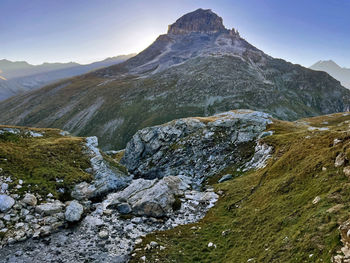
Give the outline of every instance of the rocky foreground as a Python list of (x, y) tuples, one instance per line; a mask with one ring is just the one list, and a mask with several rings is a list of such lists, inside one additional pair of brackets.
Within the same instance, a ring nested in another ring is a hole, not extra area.
[[(154, 231), (171, 229), (177, 226), (196, 222), (204, 217), (206, 213), (218, 200), (219, 196), (207, 183), (214, 174), (222, 171), (230, 165), (235, 164), (238, 171), (264, 166), (272, 148), (259, 143), (260, 138), (271, 134), (264, 131), (271, 120), (269, 115), (263, 113), (244, 110), (239, 110), (221, 114), (206, 118), (186, 118), (139, 131), (128, 144), (121, 162), (128, 169), (129, 173), (125, 173), (119, 168), (114, 167), (98, 149), (96, 137), (90, 137), (85, 140), (84, 154), (89, 155), (91, 167), (86, 170), (93, 175), (93, 180), (77, 184), (71, 191), (72, 200), (62, 201), (50, 195), (45, 198), (40, 197), (33, 191), (14, 195), (11, 187), (6, 189), (6, 182), (10, 177), (2, 177), (2, 195), (0, 195), (2, 246), (0, 257), (4, 262), (124, 262), (136, 256), (133, 251), (135, 244), (140, 244), (145, 235)], [(167, 250), (154, 241), (148, 244), (145, 249)], [(233, 176), (227, 173), (220, 181), (229, 180)], [(4, 133), (16, 134), (15, 130), (7, 129)], [(141, 260), (147, 260), (141, 256)]]

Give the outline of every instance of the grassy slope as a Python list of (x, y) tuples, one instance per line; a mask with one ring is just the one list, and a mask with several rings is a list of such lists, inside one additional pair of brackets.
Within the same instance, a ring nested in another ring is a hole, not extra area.
[[(207, 116), (234, 109), (245, 108), (267, 112), (280, 119), (293, 120), (308, 116), (315, 116), (344, 110), (350, 99), (350, 92), (325, 73), (308, 70), (302, 68), (280, 60), (270, 60), (262, 69), (264, 73), (262, 78), (260, 71), (238, 58), (227, 56), (221, 57), (199, 57), (189, 60), (185, 63), (155, 74), (140, 78), (132, 75), (117, 76), (115, 80), (106, 78), (95, 72), (55, 83), (30, 93), (17, 96), (0, 103), (0, 123), (26, 126), (60, 128), (71, 132), (79, 136), (88, 136), (95, 135), (99, 137), (100, 146), (104, 149), (122, 149), (138, 129), (160, 124), (179, 118), (194, 116)], [(119, 74), (125, 71), (121, 65), (117, 65)]]
[[(135, 250), (137, 254), (131, 262), (138, 262), (141, 256), (146, 255), (148, 262), (245, 262), (253, 257), (258, 262), (330, 262), (331, 255), (340, 248), (338, 225), (349, 218), (350, 186), (349, 180), (343, 173), (342, 168), (334, 168), (334, 162), (336, 155), (340, 152), (344, 152), (350, 161), (350, 132), (349, 128), (350, 116), (336, 115), (318, 117), (293, 123), (289, 122), (276, 121), (268, 128), (275, 131), (275, 135), (265, 138), (266, 142), (274, 146), (274, 153), (266, 168), (256, 171), (252, 171), (225, 183), (214, 185), (215, 189), (224, 191), (215, 207), (211, 209), (204, 219), (198, 223), (179, 227), (172, 230), (148, 235), (139, 247), (143, 250)], [(330, 131), (308, 131), (303, 121), (307, 121), (314, 126), (330, 126)], [(163, 250), (155, 249), (144, 251), (143, 247), (153, 240), (167, 248)], [(321, 201), (315, 205), (311, 202), (317, 196), (321, 196)], [(341, 143), (333, 146), (334, 138), (343, 139)], [(213, 242), (218, 247), (212, 248), (208, 247), (208, 242)], [(329, 124), (322, 124), (325, 120)], [(332, 207), (334, 211), (327, 211)], [(191, 229), (194, 225), (198, 229)], [(226, 230), (226, 235), (221, 234)]]
[[(0, 174), (4, 176), (11, 176), (13, 182), (9, 183), (11, 192), (16, 192), (20, 194), (26, 191), (36, 192), (44, 196), (51, 192), (57, 198), (64, 200), (70, 197), (69, 192), (75, 183), (92, 180), (91, 175), (83, 171), (91, 165), (88, 156), (82, 153), (84, 145), (84, 139), (79, 137), (62, 136), (59, 134), (60, 130), (54, 129), (36, 129), (30, 128), (30, 130), (44, 134), (44, 136), (35, 138), (26, 136), (23, 131), (28, 129), (18, 127), (23, 132), (19, 135), (16, 135), (8, 133), (0, 134), (0, 167), (4, 170)], [(18, 184), (19, 179), (23, 180), (23, 187), (17, 190), (13, 188)], [(64, 194), (58, 192), (58, 188), (64, 188), (67, 192)], [(6, 127), (0, 125), (0, 129)]]

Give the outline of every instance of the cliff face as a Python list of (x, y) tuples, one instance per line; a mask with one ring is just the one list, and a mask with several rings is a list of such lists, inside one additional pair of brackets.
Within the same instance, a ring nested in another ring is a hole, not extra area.
[(209, 33), (214, 33), (223, 32), (227, 31), (223, 24), (223, 19), (208, 9), (208, 10), (199, 9), (195, 11), (187, 14), (178, 19), (176, 22), (168, 27), (168, 34), (187, 34), (192, 32)]

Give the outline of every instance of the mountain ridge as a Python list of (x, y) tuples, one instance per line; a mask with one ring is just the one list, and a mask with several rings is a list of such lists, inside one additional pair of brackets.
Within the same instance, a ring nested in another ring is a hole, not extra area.
[[(37, 66), (29, 64), (27, 62), (13, 62), (4, 59), (0, 61), (0, 71), (3, 76), (0, 80), (5, 80), (0, 82), (0, 101), (19, 93), (36, 89), (53, 82), (70, 77), (86, 73), (92, 70), (95, 70), (99, 68), (108, 66), (122, 62), (133, 56), (135, 54), (129, 54), (106, 58), (106, 59), (88, 64), (79, 64), (74, 62), (64, 63), (43, 63)], [(7, 63), (7, 75), (1, 68), (5, 67)]]
[[(292, 120), (310, 116), (346, 111), (350, 105), (350, 91), (341, 86), (339, 82), (324, 72), (318, 72), (279, 59), (275, 59), (250, 44), (234, 30), (211, 32), (214, 27), (209, 26), (210, 32), (199, 32), (190, 27), (190, 32), (178, 34), (162, 34), (146, 49), (125, 62), (57, 83), (24, 95), (20, 95), (0, 103), (0, 109), (3, 113), (0, 117), (0, 123), (29, 126), (62, 128), (81, 136), (98, 135), (103, 149), (119, 149), (125, 147), (126, 143), (137, 130), (145, 127), (163, 123), (174, 119), (191, 116), (206, 116), (233, 109), (244, 108), (266, 112), (281, 119)], [(196, 17), (203, 13), (203, 21), (207, 21), (208, 11), (201, 9), (194, 11)], [(209, 25), (219, 20), (214, 15)], [(202, 30), (203, 23), (199, 23), (196, 29)]]

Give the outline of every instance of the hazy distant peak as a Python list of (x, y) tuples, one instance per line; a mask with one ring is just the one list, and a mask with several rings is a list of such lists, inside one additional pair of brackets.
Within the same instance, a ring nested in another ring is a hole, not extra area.
[(311, 68), (316, 67), (327, 67), (337, 69), (341, 69), (341, 67), (332, 60), (321, 60), (319, 61), (313, 65), (312, 64)]
[(339, 81), (340, 81), (343, 86), (350, 89), (350, 69), (343, 67), (339, 66), (337, 63), (332, 60), (321, 60), (316, 63), (310, 67), (311, 69), (326, 72)]
[(198, 9), (194, 11), (186, 14), (181, 17), (168, 27), (168, 34), (185, 34), (193, 32), (208, 33), (215, 33), (223, 31), (227, 31), (223, 24), (223, 19), (209, 9)]

